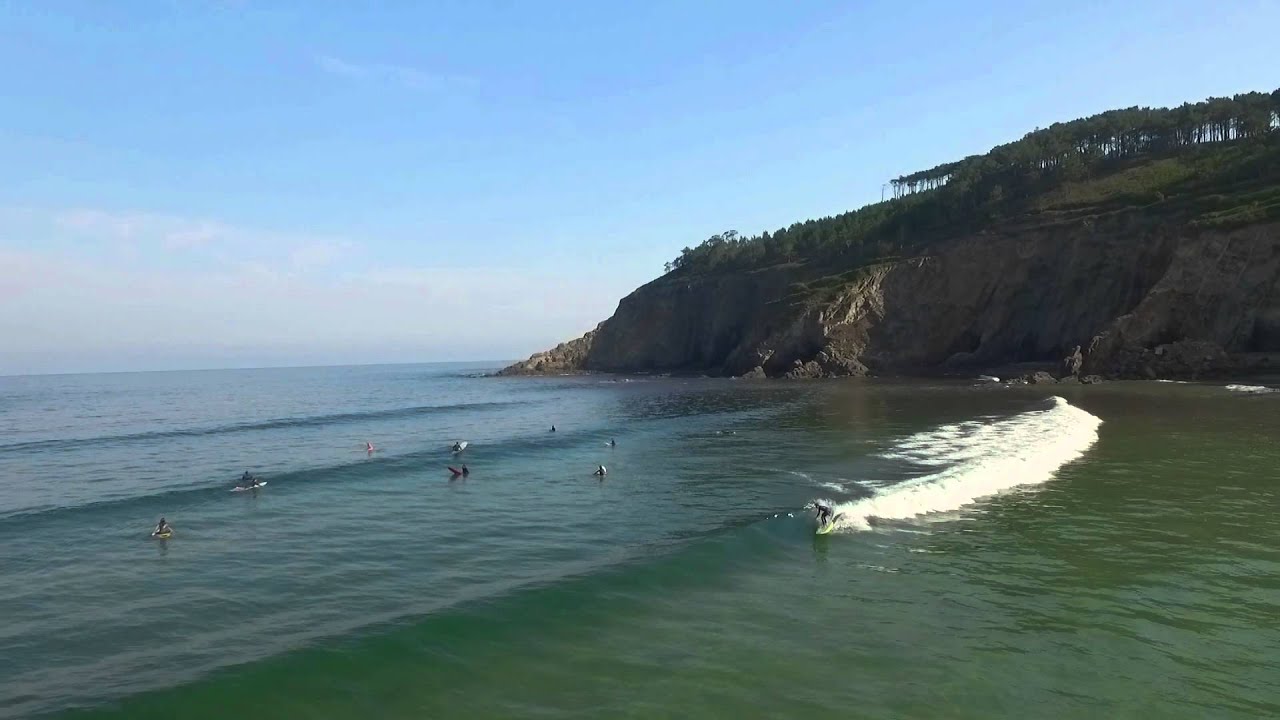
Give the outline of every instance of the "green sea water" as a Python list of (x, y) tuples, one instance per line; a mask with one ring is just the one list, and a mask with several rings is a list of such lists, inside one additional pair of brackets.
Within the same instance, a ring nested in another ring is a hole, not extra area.
[[(0, 515), (0, 699), (8, 714), (88, 718), (684, 718), (829, 716), (848, 718), (1247, 718), (1280, 716), (1280, 394), (1214, 384), (1130, 384), (1019, 389), (972, 381), (747, 382), (663, 379), (611, 382), (599, 379), (499, 380), (430, 367), (184, 379), (133, 378), (154, 393), (191, 392), (184, 405), (258, 386), (276, 397), (244, 431), (144, 414), (137, 427), (100, 430), (101, 443), (73, 419), (0, 453), (5, 479), (40, 477), (35, 457), (84, 475), (57, 491), (4, 490), (9, 515)], [(244, 445), (273, 450), (272, 484), (253, 498), (207, 485), (240, 469)], [(101, 468), (142, 452), (149, 462), (198, 469), (197, 480), (121, 478)], [(831, 499), (843, 516), (838, 532), (818, 538), (806, 502)], [(443, 471), (453, 438), (471, 439), (469, 479), (452, 482)], [(141, 537), (158, 513), (170, 513), (178, 535), (163, 546)], [(8, 385), (9, 411), (50, 388)], [(417, 412), (426, 394), (468, 409)], [(353, 451), (369, 433), (385, 448), (382, 459)], [(339, 409), (316, 399), (336, 387), (352, 388)], [(89, 385), (55, 392), (137, 392)], [(611, 469), (603, 483), (589, 476), (596, 463)]]

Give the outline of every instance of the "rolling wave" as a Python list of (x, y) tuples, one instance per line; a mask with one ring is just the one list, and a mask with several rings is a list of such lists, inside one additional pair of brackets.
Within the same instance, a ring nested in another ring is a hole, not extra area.
[(200, 428), (164, 430), (83, 438), (43, 440), (0, 445), (0, 453), (6, 453), (36, 450), (63, 450), (86, 446), (93, 446), (120, 443), (143, 442), (165, 439), (243, 433), (265, 430), (323, 426), (372, 420), (401, 418), (442, 413), (475, 410), (493, 410), (507, 408), (527, 402), (502, 401), (466, 404), (417, 406), (358, 412), (326, 414), (289, 418), (277, 418), (263, 421), (240, 423)]
[(1230, 384), (1225, 386), (1225, 389), (1232, 392), (1236, 392), (1252, 394), (1266, 394), (1280, 391), (1280, 389), (1264, 386), (1256, 385)]
[[(586, 428), (578, 431), (562, 430), (555, 434), (539, 431), (524, 435), (504, 438), (499, 441), (471, 443), (463, 457), (452, 453), (445, 439), (417, 450), (366, 457), (362, 451), (351, 461), (273, 472), (259, 473), (259, 477), (270, 482), (270, 487), (261, 491), (278, 493), (290, 487), (321, 485), (334, 482), (384, 480), (408, 474), (438, 472), (439, 480), (448, 481), (447, 466), (481, 459), (491, 468), (507, 459), (547, 451), (554, 452), (576, 447), (595, 446), (599, 437), (613, 435), (607, 429)], [(140, 511), (149, 508), (157, 511), (174, 512), (174, 508), (189, 508), (195, 503), (225, 499), (238, 478), (229, 474), (224, 478), (202, 479), (179, 485), (171, 485), (149, 491), (62, 505), (37, 505), (6, 513), (0, 512), (0, 527), (12, 522), (57, 518), (127, 506), (131, 506)], [(584, 476), (594, 468), (581, 467)], [(503, 404), (486, 402), (483, 406)]]
[(907, 437), (882, 457), (946, 468), (910, 481), (877, 490), (872, 496), (835, 506), (841, 517), (836, 527), (846, 530), (867, 530), (872, 519), (903, 519), (956, 510), (977, 500), (1019, 486), (1039, 484), (1051, 479), (1061, 467), (1078, 458), (1097, 441), (1100, 419), (1055, 396), (1049, 409), (1024, 413), (990, 423), (968, 422), (944, 426)]

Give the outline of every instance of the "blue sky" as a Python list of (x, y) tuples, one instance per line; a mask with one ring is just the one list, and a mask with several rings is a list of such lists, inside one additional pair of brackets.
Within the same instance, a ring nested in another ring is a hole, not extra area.
[(726, 228), (752, 233), (878, 201), (885, 179), (988, 149), (1037, 127), (1119, 106), (1170, 104), (1280, 85), (1275, 49), (1280, 3), (1264, 0), (1229, 2), (887, 2), (393, 2), (365, 11), (356, 3), (263, 1), (0, 2), (0, 291), (0, 373), (396, 361), (515, 358), (577, 335), (611, 314), (619, 298), (655, 276), (680, 249)]

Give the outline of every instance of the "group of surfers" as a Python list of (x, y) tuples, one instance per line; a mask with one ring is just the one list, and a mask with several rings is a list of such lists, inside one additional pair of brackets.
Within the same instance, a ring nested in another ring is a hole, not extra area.
[[(834, 512), (831, 505), (823, 501), (816, 501), (813, 506), (817, 514), (817, 521), (820, 528), (834, 521)], [(249, 490), (259, 487), (264, 483), (246, 469), (236, 489)], [(172, 528), (165, 518), (161, 517), (151, 535), (162, 539), (170, 537), (173, 532)], [(471, 473), (465, 462), (460, 468), (448, 467), (454, 477), (468, 477)], [(592, 475), (603, 478), (608, 472), (607, 468), (601, 463)], [(465, 449), (466, 445), (459, 441), (454, 443), (451, 451), (458, 453)], [(376, 451), (376, 447), (370, 442), (366, 441), (366, 451), (371, 454)], [(610, 440), (609, 447), (616, 447), (616, 440)], [(556, 432), (556, 428), (553, 424), (550, 432)]]
[[(452, 466), (446, 466), (453, 477), (468, 477), (470, 473), (469, 469), (466, 464), (462, 464), (460, 468), (456, 468)], [(460, 453), (468, 447), (468, 443), (461, 441), (455, 441), (450, 450), (455, 454)], [(593, 473), (593, 475), (602, 478), (607, 475), (608, 471), (606, 467), (601, 463)], [(612, 448), (616, 448), (617, 444), (615, 439), (611, 439), (607, 445)], [(553, 433), (557, 432), (556, 426), (552, 425), (549, 431)], [(373, 448), (372, 444), (368, 444), (369, 452), (373, 452)]]

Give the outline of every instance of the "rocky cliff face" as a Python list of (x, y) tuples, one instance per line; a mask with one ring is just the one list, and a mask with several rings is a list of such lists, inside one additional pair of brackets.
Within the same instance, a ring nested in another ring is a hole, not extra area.
[[(950, 241), (918, 257), (881, 263), (832, 275), (804, 265), (777, 267), (750, 273), (682, 279), (679, 275), (657, 279), (623, 299), (614, 315), (586, 336), (506, 369), (508, 375), (590, 371), (617, 372), (695, 372), (722, 375), (809, 377), (983, 369), (1019, 362), (1057, 362), (1068, 356), (1065, 370), (1113, 377), (1198, 376), (1257, 367), (1280, 348), (1280, 224), (1272, 223), (1226, 231), (1204, 230), (1180, 223), (1154, 225), (1133, 214), (1102, 221), (1088, 219), (995, 231)], [(1080, 357), (1069, 358), (1076, 345), (1083, 349)]]

